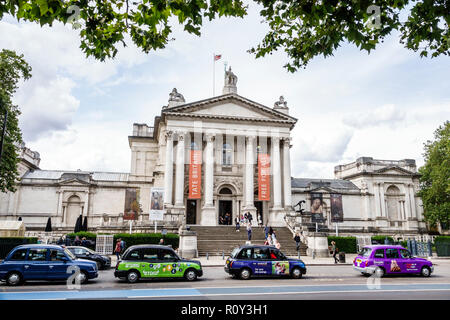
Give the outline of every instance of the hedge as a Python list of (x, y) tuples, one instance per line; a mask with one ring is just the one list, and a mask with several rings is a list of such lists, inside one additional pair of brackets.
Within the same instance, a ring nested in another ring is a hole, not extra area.
[(35, 237), (1, 237), (0, 240), (0, 259), (4, 259), (9, 253), (12, 249), (19, 245), (26, 244), (37, 244), (39, 238)]
[(338, 250), (338, 252), (351, 253), (357, 253), (357, 242), (356, 237), (343, 237), (329, 236), (328, 239), (328, 245), (331, 246), (331, 242), (334, 241)]
[(114, 243), (116, 243), (117, 239), (121, 238), (125, 243), (127, 248), (134, 245), (145, 244), (159, 244), (160, 239), (164, 239), (164, 245), (171, 245), (175, 249), (179, 247), (179, 235), (170, 233), (163, 236), (161, 233), (136, 234), (122, 233), (124, 234), (114, 234)]
[(97, 234), (89, 232), (85, 232), (81, 231), (83, 232), (71, 233), (67, 234), (66, 236), (72, 239), (73, 237), (73, 239), (77, 236), (78, 236), (80, 240), (84, 237), (89, 240), (91, 240), (95, 241), (97, 236)]
[(450, 236), (437, 236), (435, 239), (434, 243), (436, 244), (439, 243), (450, 243)]
[(394, 239), (392, 237), (383, 235), (378, 235), (380, 236), (372, 236), (371, 238), (372, 242), (375, 242), (379, 244), (384, 244), (385, 242), (386, 236), (390, 244), (392, 244), (394, 243)]

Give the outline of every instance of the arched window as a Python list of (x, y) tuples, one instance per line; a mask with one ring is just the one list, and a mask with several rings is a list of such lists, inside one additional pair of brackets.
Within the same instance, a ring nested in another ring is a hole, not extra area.
[(222, 163), (222, 165), (231, 165), (232, 163), (232, 154), (233, 150), (231, 144), (226, 143), (224, 144), (223, 144)]
[(392, 185), (387, 188), (386, 193), (387, 215), (388, 216), (390, 220), (398, 220), (402, 218), (400, 210), (401, 210), (399, 202), (403, 199), (402, 198), (399, 188), (393, 185)]
[(229, 189), (230, 188), (224, 187), (219, 191), (219, 194), (226, 195), (231, 195), (232, 193), (233, 192)]

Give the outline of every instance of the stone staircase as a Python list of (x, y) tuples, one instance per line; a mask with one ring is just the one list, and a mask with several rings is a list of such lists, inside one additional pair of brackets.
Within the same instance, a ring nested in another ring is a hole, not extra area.
[[(235, 232), (235, 226), (196, 226), (192, 225), (189, 230), (197, 232), (197, 244), (199, 256), (214, 255), (223, 255), (228, 256), (234, 248), (238, 247), (245, 244), (247, 240), (247, 233), (246, 228), (241, 226), (240, 232)], [(287, 227), (272, 227), (281, 246), (281, 251), (288, 256), (298, 256), (296, 245), (291, 232)], [(264, 229), (263, 227), (252, 227), (252, 237), (251, 244), (263, 245), (265, 240)], [(305, 244), (301, 243), (300, 252), (301, 256), (305, 256), (307, 248)]]

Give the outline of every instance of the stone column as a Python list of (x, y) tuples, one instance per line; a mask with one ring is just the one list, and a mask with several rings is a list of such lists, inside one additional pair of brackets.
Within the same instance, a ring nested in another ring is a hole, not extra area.
[(414, 189), (414, 185), (413, 184), (409, 184), (409, 188), (411, 204), (411, 215), (412, 217), (417, 219), (418, 218), (416, 210), (415, 195)]
[(273, 189), (274, 199), (273, 210), (282, 210), (281, 203), (281, 174), (280, 151), (279, 145), (280, 137), (272, 137), (272, 145), (271, 143), (272, 149), (272, 163), (273, 169), (272, 173), (273, 177)]
[(247, 136), (246, 139), (246, 148), (245, 171), (245, 205), (244, 210), (251, 211), (255, 212), (254, 201), (254, 146), (255, 136)]
[(379, 198), (379, 184), (378, 182), (374, 182), (374, 194), (375, 200), (374, 198), (375, 204), (375, 218), (381, 217), (380, 196)]
[(213, 207), (213, 193), (214, 171), (214, 134), (206, 134), (206, 138), (205, 163), (205, 187), (204, 196), (205, 194), (204, 203), (204, 207)]
[(166, 144), (165, 165), (164, 188), (165, 195), (164, 198), (164, 206), (172, 206), (173, 179), (173, 131), (167, 131), (165, 137), (166, 135)]
[(177, 156), (176, 163), (176, 179), (175, 202), (175, 206), (179, 208), (184, 207), (184, 177), (185, 155), (185, 132), (178, 132)]
[(285, 138), (283, 141), (283, 176), (284, 182), (283, 180), (284, 186), (284, 206), (289, 212), (292, 208), (292, 199), (291, 182), (291, 178), (290, 155), (290, 138)]
[(381, 213), (382, 217), (387, 218), (386, 205), (384, 191), (384, 183), (380, 182), (382, 183), (379, 183), (380, 197), (381, 209)]

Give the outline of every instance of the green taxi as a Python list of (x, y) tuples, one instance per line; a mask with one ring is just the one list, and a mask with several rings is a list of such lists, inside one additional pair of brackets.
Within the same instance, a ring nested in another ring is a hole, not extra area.
[(125, 279), (130, 283), (136, 283), (139, 279), (154, 278), (183, 278), (190, 281), (195, 280), (203, 275), (203, 270), (199, 261), (188, 260), (180, 258), (173, 249), (167, 246), (155, 245), (137, 245), (131, 247), (126, 250), (117, 264), (114, 274), (116, 278)]

